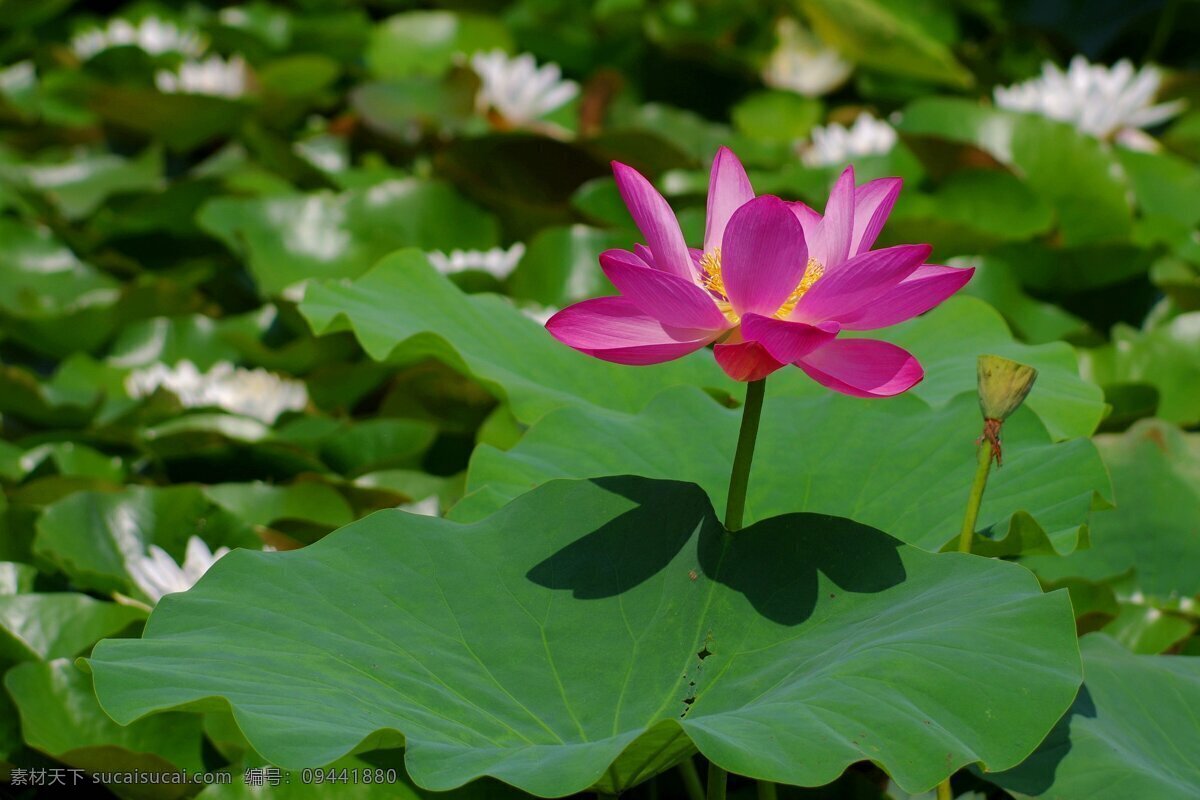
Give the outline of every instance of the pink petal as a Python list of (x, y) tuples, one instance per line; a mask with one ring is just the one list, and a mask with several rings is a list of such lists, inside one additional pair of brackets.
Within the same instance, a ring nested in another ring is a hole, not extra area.
[(858, 397), (889, 397), (908, 390), (923, 378), (923, 371), (918, 361), (904, 349), (888, 342), (868, 339), (835, 339), (795, 363), (812, 378), (823, 385), (841, 393)]
[(817, 237), (819, 226), (822, 220), (822, 216), (810, 207), (802, 202), (796, 201), (788, 204), (793, 213), (801, 223), (807, 242), (812, 250)]
[(855, 255), (868, 251), (874, 244), (886, 222), (901, 190), (903, 182), (901, 178), (884, 178), (871, 181), (855, 189), (853, 225), (850, 254)]
[(609, 250), (600, 255), (599, 260), (604, 273), (625, 298), (642, 312), (668, 326), (717, 331), (727, 329), (731, 324), (717, 307), (711, 295), (691, 281), (666, 272), (649, 268), (633, 254), (622, 250)]
[(815, 240), (811, 246), (811, 255), (819, 261), (827, 271), (837, 267), (848, 258), (854, 228), (855, 208), (855, 180), (853, 166), (849, 166), (843, 172), (832, 189), (825, 209), (825, 213), (817, 229)]
[(693, 272), (689, 255), (678, 221), (666, 201), (642, 175), (632, 168), (613, 161), (614, 176), (621, 195), (639, 229), (645, 238), (653, 257), (654, 267), (690, 280)]
[(932, 250), (928, 245), (903, 245), (869, 252), (854, 257), (832, 272), (827, 272), (805, 293), (790, 316), (790, 320), (814, 323), (829, 320), (840, 322), (844, 316), (856, 316), (865, 305), (872, 303), (915, 271)]
[(741, 163), (728, 147), (720, 147), (711, 167), (706, 219), (706, 230), (704, 238), (704, 250), (709, 253), (715, 248), (721, 246), (726, 226), (733, 213), (742, 205), (755, 197), (751, 184)]
[(974, 268), (956, 268), (944, 266), (922, 265), (907, 278), (855, 313), (838, 317), (843, 329), (854, 330), (866, 330), (890, 326), (914, 317), (936, 306), (952, 295), (968, 282), (974, 273)]
[(735, 380), (747, 382), (763, 379), (785, 365), (775, 359), (757, 342), (743, 342), (732, 344), (719, 344), (714, 347), (714, 354), (718, 363), (727, 374)]
[(784, 363), (795, 362), (836, 337), (839, 328), (836, 324), (824, 323), (819, 327), (801, 323), (784, 321), (751, 313), (742, 319), (741, 331), (745, 339), (758, 342), (775, 359)]
[(722, 276), (726, 293), (737, 315), (756, 313), (770, 316), (775, 313), (796, 288), (805, 271), (808, 253), (801, 224), (783, 201), (773, 196), (761, 196), (741, 206), (733, 215), (726, 228), (722, 246)]
[(558, 312), (546, 324), (547, 330), (559, 341), (575, 349), (603, 360), (630, 365), (646, 365), (672, 360), (702, 348), (716, 337), (716, 332), (667, 326), (641, 312), (628, 300), (618, 297), (601, 297), (580, 302)]

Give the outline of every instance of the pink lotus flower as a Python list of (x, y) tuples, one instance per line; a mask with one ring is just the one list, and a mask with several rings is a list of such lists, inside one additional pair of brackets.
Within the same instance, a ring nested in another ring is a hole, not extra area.
[(712, 165), (703, 251), (689, 250), (669, 204), (642, 175), (624, 164), (613, 163), (618, 188), (647, 245), (635, 245), (633, 251), (609, 250), (600, 255), (600, 265), (621, 295), (585, 300), (556, 313), (545, 326), (559, 341), (597, 358), (621, 364), (644, 365), (673, 360), (715, 342), (714, 355), (725, 372), (738, 381), (758, 381), (786, 364), (794, 364), (824, 386), (857, 397), (884, 397), (904, 392), (923, 378), (923, 368), (909, 352), (891, 343), (867, 338), (837, 338), (841, 331), (875, 329), (898, 323), (931, 309), (963, 286), (974, 270), (924, 264), (932, 249), (927, 245), (905, 245), (871, 251), (901, 188), (900, 178), (886, 178), (856, 186), (852, 166), (840, 175), (822, 216), (802, 203), (789, 203), (773, 196), (756, 197), (742, 165), (730, 150), (721, 147)]

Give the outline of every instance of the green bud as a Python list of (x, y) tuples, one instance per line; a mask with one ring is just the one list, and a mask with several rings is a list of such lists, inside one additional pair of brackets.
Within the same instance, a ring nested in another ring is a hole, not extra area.
[(1036, 369), (1005, 358), (993, 355), (983, 355), (978, 358), (978, 388), (981, 408), (984, 418), (997, 420), (1003, 422), (1021, 405), (1031, 389), (1037, 377)]

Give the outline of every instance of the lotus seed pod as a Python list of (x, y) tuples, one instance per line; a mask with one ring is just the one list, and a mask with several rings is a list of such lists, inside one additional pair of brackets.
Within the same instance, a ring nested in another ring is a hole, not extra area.
[(1003, 422), (1022, 404), (1037, 378), (1037, 370), (1029, 366), (995, 355), (983, 355), (978, 358), (978, 389), (981, 408), (984, 418)]

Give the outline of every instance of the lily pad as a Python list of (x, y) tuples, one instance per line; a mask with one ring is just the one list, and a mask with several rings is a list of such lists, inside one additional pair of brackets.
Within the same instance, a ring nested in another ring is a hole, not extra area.
[(414, 361), (430, 355), (473, 377), (510, 403), (517, 418), (529, 423), (556, 406), (585, 403), (622, 410), (636, 410), (666, 386), (685, 384), (735, 389), (707, 352), (667, 364), (636, 369), (602, 362), (561, 346), (539, 325), (499, 296), (465, 295), (446, 278), (436, 273), (421, 253), (409, 250), (388, 257), (354, 283), (321, 282), (310, 285), (300, 309), (317, 334), (352, 329), (369, 356), (381, 361), (394, 357)]
[(84, 594), (65, 593), (35, 593), (0, 595), (0, 662), (69, 658), (87, 651), (99, 639), (117, 634), (145, 617), (144, 609), (96, 600)]
[(1075, 576), (1098, 580), (1115, 577), (1134, 570), (1134, 585), (1145, 593), (1164, 597), (1174, 594), (1190, 597), (1200, 592), (1200, 530), (1195, 523), (1200, 517), (1200, 435), (1188, 434), (1161, 420), (1142, 420), (1125, 434), (1098, 436), (1096, 442), (1112, 476), (1116, 509), (1094, 518), (1091, 549), (1063, 560), (1032, 558), (1026, 564), (1046, 578), (1054, 580)]
[(1200, 657), (1134, 655), (1106, 635), (1092, 634), (1080, 640), (1086, 680), (1076, 701), (1040, 747), (1026, 762), (1013, 770), (985, 777), (1019, 798), (1042, 798), (1046, 800), (1123, 800), (1133, 797), (1161, 800), (1189, 800), (1200, 794), (1200, 760), (1195, 751), (1196, 721), (1200, 716)]
[(1132, 229), (1132, 213), (1120, 167), (1111, 149), (1068, 125), (1030, 114), (1021, 114), (990, 108), (968, 99), (924, 98), (908, 106), (898, 127), (902, 133), (972, 145), (1018, 173), (1045, 200), (1056, 208), (1063, 242), (1067, 246), (1094, 242), (1127, 239)]
[[(746, 509), (748, 519), (764, 519), (793, 510), (844, 516), (876, 527), (923, 549), (936, 550), (956, 540), (975, 467), (974, 440), (982, 423), (975, 398), (965, 394), (938, 411), (913, 397), (881, 403), (828, 394), (808, 398), (774, 397), (769, 383)], [(653, 478), (679, 478), (700, 484), (721, 513), (742, 413), (720, 406), (698, 389), (680, 388), (663, 393), (638, 415), (583, 408), (557, 410), (536, 423), (515, 447), (504, 451), (485, 445), (476, 448), (468, 475), (467, 497), (450, 513), (454, 519), (471, 520), (485, 516), (530, 488), (556, 478), (585, 478), (631, 473)], [(1005, 466), (992, 474), (979, 521), (978, 552), (993, 555), (1070, 552), (1086, 540), (1089, 511), (1107, 505), (1108, 479), (1095, 447), (1085, 438), (1055, 445), (1033, 414), (1023, 409), (1005, 425)]]
[[(89, 676), (67, 658), (43, 663), (32, 662), (12, 668), (4, 677), (4, 684), (19, 711), (23, 737), (28, 745), (73, 768), (106, 772), (140, 771), (157, 773), (202, 770), (201, 747), (201, 718), (196, 714), (174, 713), (156, 715), (128, 726), (120, 726), (107, 717), (96, 700)], [(148, 784), (114, 786), (120, 796), (128, 798), (155, 798), (163, 800), (188, 796), (189, 787), (183, 784)], [(91, 786), (92, 777), (79, 775), (78, 780)], [(76, 776), (68, 775), (66, 779), (69, 788)]]
[(917, 356), (925, 370), (925, 379), (910, 391), (935, 406), (943, 405), (960, 392), (973, 390), (976, 384), (977, 356), (985, 354), (999, 355), (1036, 367), (1039, 372), (1038, 380), (1026, 403), (1042, 420), (1052, 437), (1057, 440), (1090, 435), (1097, 427), (1106, 410), (1102, 389), (1080, 377), (1078, 361), (1074, 348), (1064, 342), (1030, 345), (1015, 341), (998, 311), (976, 298), (960, 296), (953, 298), (921, 317), (880, 332), (877, 336), (905, 347)]
[(221, 546), (262, 546), (247, 524), (208, 499), (200, 487), (184, 485), (164, 488), (153, 488), (133, 485), (120, 492), (78, 492), (48, 506), (38, 521), (33, 551), (67, 574), (76, 585), (99, 591), (132, 594), (133, 586), (126, 567), (128, 559), (144, 556), (149, 545), (156, 544), (178, 561), (182, 561), (187, 541), (192, 535), (199, 535), (213, 548)]
[(39, 193), (56, 206), (68, 219), (75, 220), (89, 216), (109, 197), (123, 193), (147, 191), (159, 188), (162, 182), (163, 158), (161, 150), (149, 148), (138, 156), (130, 160), (113, 154), (78, 152), (57, 163), (0, 164), (0, 180), (8, 181), (18, 188)]
[[(467, 525), (390, 510), (366, 518), (299, 552), (264, 555), (238, 551), (218, 562), (191, 592), (163, 599), (142, 640), (104, 641), (89, 660), (102, 706), (120, 723), (169, 708), (215, 709), (228, 704), (251, 745), (272, 763), (291, 769), (330, 763), (379, 730), (404, 734), (407, 770), (419, 787), (445, 791), (487, 774), (539, 796), (561, 796), (589, 788), (618, 794), (696, 750), (729, 771), (782, 783), (824, 785), (855, 761), (872, 760), (908, 789), (925, 790), (965, 763), (1001, 770), (1022, 761), (1069, 705), (1081, 680), (1074, 624), (1066, 592), (1044, 595), (1031, 575), (1015, 564), (957, 554), (930, 554), (847, 520), (804, 513), (778, 517), (731, 535), (724, 531), (703, 492), (695, 485), (631, 478), (547, 483), (479, 523)], [(294, 615), (294, 597), (310, 598), (305, 616)], [(236, 627), (211, 624), (228, 614), (239, 619)]]
[(275, 295), (292, 285), (311, 278), (356, 277), (366, 271), (376, 260), (399, 247), (414, 246), (427, 250), (486, 249), (499, 243), (496, 220), (457, 194), (447, 183), (400, 179), (337, 194), (328, 192), (255, 198), (219, 198), (201, 208), (199, 224), (244, 258), (264, 294)]

